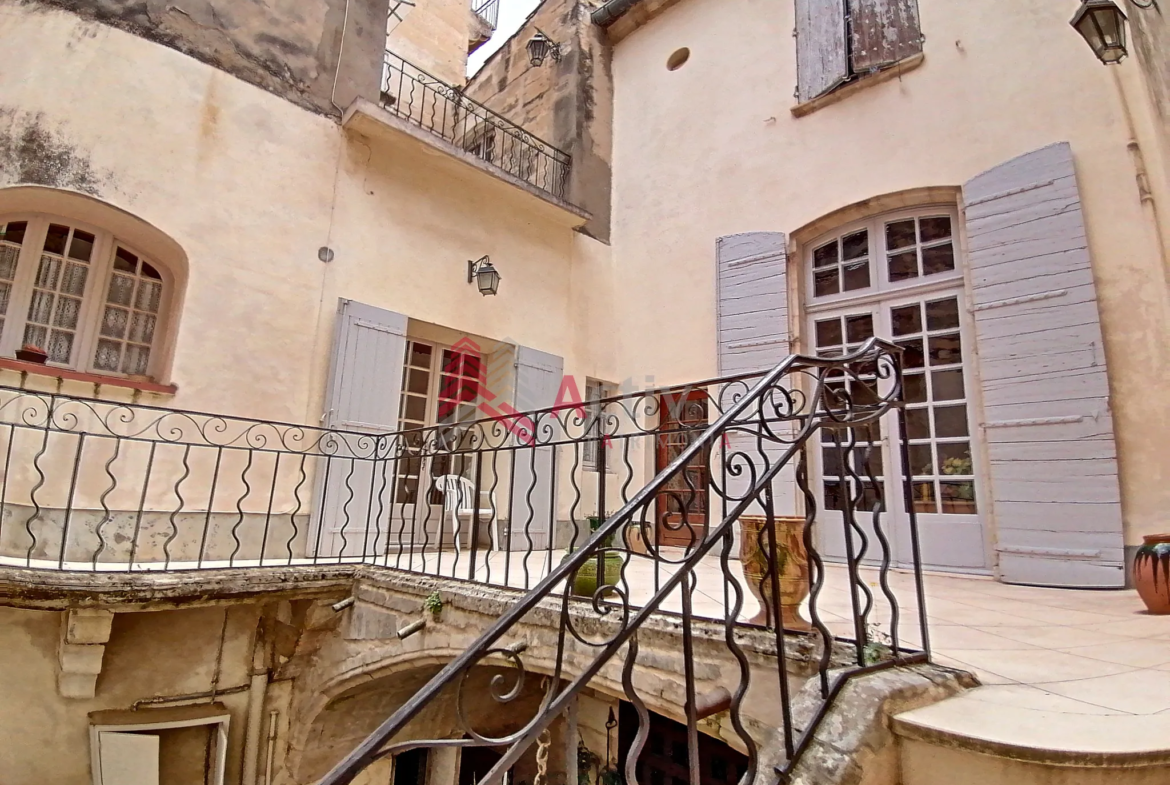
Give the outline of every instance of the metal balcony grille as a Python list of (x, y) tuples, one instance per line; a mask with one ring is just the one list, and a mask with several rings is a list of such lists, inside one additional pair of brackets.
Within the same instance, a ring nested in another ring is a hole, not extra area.
[(462, 89), (446, 83), (392, 53), (386, 51), (382, 104), (385, 109), (476, 156), (494, 167), (559, 199), (565, 199), (571, 162), (568, 154), (463, 94)]

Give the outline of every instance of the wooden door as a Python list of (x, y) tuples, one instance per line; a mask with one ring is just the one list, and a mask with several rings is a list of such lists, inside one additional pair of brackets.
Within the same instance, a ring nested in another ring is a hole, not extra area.
[[(688, 547), (702, 541), (705, 535), (708, 521), (709, 449), (705, 449), (689, 462), (684, 471), (675, 475), (657, 497), (657, 545)], [(708, 401), (706, 390), (696, 390), (688, 393), (665, 394), (660, 399), (660, 415), (656, 454), (656, 471), (660, 472), (674, 460), (708, 428)]]

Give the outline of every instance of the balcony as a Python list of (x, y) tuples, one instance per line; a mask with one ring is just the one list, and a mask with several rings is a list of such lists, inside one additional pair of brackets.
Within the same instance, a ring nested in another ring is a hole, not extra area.
[(533, 191), (547, 200), (580, 213), (565, 202), (572, 159), (568, 154), (463, 94), (461, 89), (446, 83), (388, 51), (385, 60), (381, 108), (410, 127), (448, 144), (454, 153), (514, 184)]
[(472, 5), (472, 10), (476, 17), (485, 25), (493, 31), (497, 28), (500, 0), (473, 0)]
[(472, 16), (469, 34), (468, 54), (470, 55), (490, 40), (497, 27), (500, 0), (472, 0), (471, 11)]

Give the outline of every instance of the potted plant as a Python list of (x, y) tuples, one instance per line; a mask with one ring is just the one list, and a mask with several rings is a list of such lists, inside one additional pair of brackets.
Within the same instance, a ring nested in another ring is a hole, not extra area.
[[(580, 565), (573, 577), (573, 595), (592, 597), (598, 588), (597, 571), (597, 551), (584, 564)], [(614, 535), (610, 534), (603, 540), (601, 548), (606, 549), (603, 556), (604, 566), (603, 585), (616, 586), (620, 579), (623, 562), (622, 554), (615, 550), (607, 550), (614, 547), (613, 541)], [(598, 530), (604, 521), (600, 516), (588, 516), (591, 536)], [(569, 551), (564, 558), (568, 559), (573, 551)]]
[[(773, 526), (779, 573), (780, 597), (779, 602), (781, 619), (785, 629), (791, 631), (808, 631), (812, 626), (798, 614), (799, 607), (809, 592), (808, 558), (803, 539), (805, 518), (797, 516), (773, 516)], [(760, 611), (749, 623), (771, 626), (773, 622), (771, 610), (773, 606), (771, 575), (767, 568), (769, 560), (765, 550), (770, 542), (765, 528), (767, 519), (763, 516), (741, 516), (741, 562), (748, 588), (759, 602)]]
[(1139, 595), (1151, 614), (1160, 615), (1170, 614), (1170, 533), (1144, 536), (1144, 543), (1139, 549), (1135, 557), (1133, 567), (1133, 581)]
[(16, 350), (16, 358), (21, 361), (44, 365), (48, 358), (48, 354), (43, 348), (31, 343), (25, 343), (20, 350)]

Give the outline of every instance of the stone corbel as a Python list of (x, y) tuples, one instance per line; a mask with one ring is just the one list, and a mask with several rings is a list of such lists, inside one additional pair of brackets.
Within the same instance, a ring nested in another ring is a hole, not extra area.
[(110, 638), (114, 612), (98, 609), (75, 609), (62, 612), (62, 625), (58, 656), (59, 665), (58, 690), (62, 697), (73, 699), (91, 699), (95, 697), (97, 679), (101, 672), (105, 648)]

